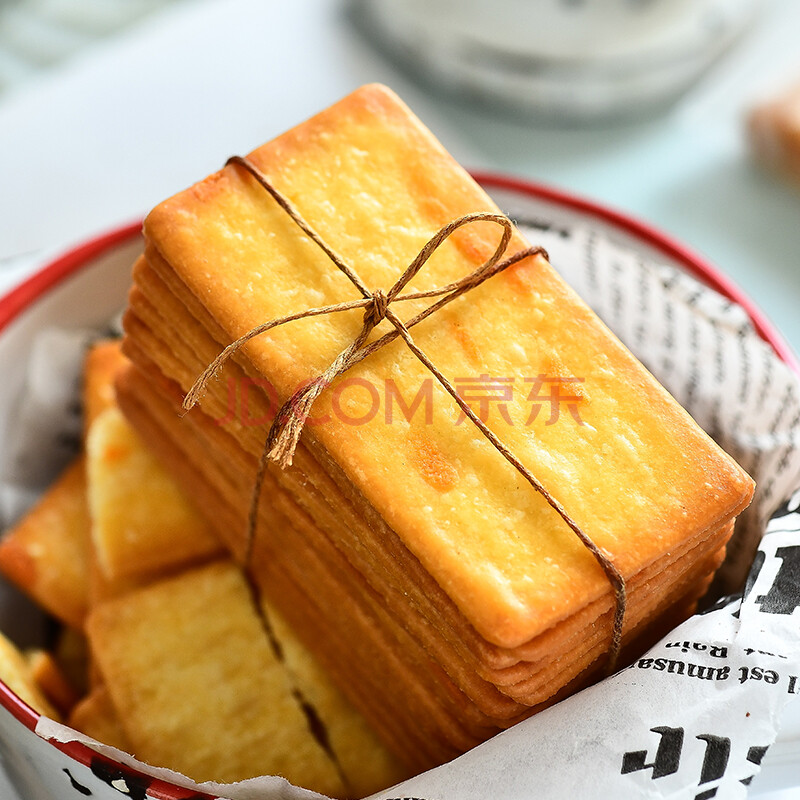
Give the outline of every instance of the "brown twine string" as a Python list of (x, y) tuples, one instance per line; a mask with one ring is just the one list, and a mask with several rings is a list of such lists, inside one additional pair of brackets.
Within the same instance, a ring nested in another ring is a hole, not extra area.
[[(620, 649), (627, 597), (624, 579), (608, 553), (596, 545), (541, 483), (506, 447), (474, 412), (449, 381), (412, 339), (410, 329), (447, 304), (523, 259), (539, 254), (548, 257), (542, 247), (527, 248), (501, 261), (512, 234), (512, 222), (503, 215), (484, 212), (467, 214), (445, 225), (430, 239), (388, 292), (368, 289), (351, 267), (316, 233), (293, 206), (246, 157), (234, 156), (225, 163), (241, 166), (263, 187), (292, 220), (326, 255), (360, 292), (364, 298), (306, 310), (268, 321), (254, 328), (224, 348), (198, 378), (184, 399), (183, 406), (188, 411), (197, 403), (210, 381), (229, 358), (247, 342), (262, 333), (299, 319), (360, 308), (364, 309), (362, 329), (353, 342), (339, 353), (324, 372), (294, 393), (279, 410), (271, 426), (259, 463), (248, 518), (245, 564), (249, 563), (256, 531), (258, 508), (265, 471), (270, 460), (282, 468), (290, 466), (305, 422), (316, 399), (333, 381), (368, 356), (400, 337), (411, 351), (434, 376), (463, 412), (494, 447), (561, 517), (602, 568), (614, 591), (616, 606), (607, 668), (609, 673), (615, 668)], [(478, 221), (492, 222), (503, 229), (501, 241), (487, 261), (465, 277), (439, 288), (400, 294), (438, 248), (455, 230)], [(433, 297), (441, 298), (406, 322), (401, 321), (391, 307), (391, 303)], [(395, 329), (367, 344), (370, 333), (385, 318)]]

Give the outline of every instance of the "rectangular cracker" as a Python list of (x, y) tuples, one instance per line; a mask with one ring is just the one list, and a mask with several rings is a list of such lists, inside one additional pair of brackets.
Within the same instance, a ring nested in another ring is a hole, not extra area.
[[(407, 774), (381, 746), (272, 609), (267, 611), (280, 645), (280, 659), (270, 645), (248, 587), (238, 568), (226, 560), (182, 573), (106, 603), (93, 610), (87, 626), (92, 647), (127, 739), (136, 753), (149, 762), (170, 767), (199, 780), (235, 781), (262, 774), (279, 774), (300, 785), (335, 796), (371, 793), (400, 779)], [(335, 756), (331, 757), (311, 733), (311, 725), (294, 692), (296, 686), (311, 704), (326, 731)]]
[(175, 769), (196, 780), (236, 781), (262, 774), (281, 774), (294, 782), (305, 778), (307, 785), (325, 793), (342, 794), (342, 788), (334, 765), (308, 732), (307, 723), (290, 690), (282, 667), (268, 644), (259, 618), (253, 609), (250, 592), (238, 569), (226, 560), (183, 573), (108, 602), (93, 610), (87, 621), (87, 635), (126, 735), (137, 755), (150, 763)]
[(179, 489), (155, 456), (150, 453), (115, 405), (102, 411), (90, 427), (86, 441), (89, 507), (91, 518), (92, 540), (99, 565), (106, 577), (112, 580), (158, 575), (177, 566), (207, 559), (221, 553), (221, 545), (193, 504)]
[(85, 466), (84, 458), (78, 458), (62, 474), (56, 482), (18, 524), (5, 534), (0, 542), (0, 571), (54, 616), (76, 629), (81, 628), (87, 611), (90, 552), (90, 520), (87, 506)]

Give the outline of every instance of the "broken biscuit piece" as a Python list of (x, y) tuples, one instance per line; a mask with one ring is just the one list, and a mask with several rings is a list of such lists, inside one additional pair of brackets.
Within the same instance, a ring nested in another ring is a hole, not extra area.
[(74, 707), (69, 718), (69, 725), (102, 743), (132, 753), (133, 749), (120, 722), (107, 688), (103, 685), (98, 685)]
[(86, 500), (86, 481), (84, 460), (80, 457), (68, 467), (56, 482), (18, 524), (5, 534), (0, 542), (0, 571), (52, 615), (74, 628), (81, 629), (87, 610), (90, 554), (90, 520)]
[(37, 683), (32, 674), (30, 663), (24, 654), (4, 636), (0, 633), (0, 679), (22, 700), (39, 713), (56, 720), (60, 720), (60, 715), (46, 697), (41, 688)]

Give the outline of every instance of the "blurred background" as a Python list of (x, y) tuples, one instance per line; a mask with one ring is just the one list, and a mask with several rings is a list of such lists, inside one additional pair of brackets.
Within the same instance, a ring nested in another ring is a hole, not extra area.
[(113, 36), (149, 14), (164, 8), (171, 0), (3, 0), (0, 4), (0, 92), (9, 90), (49, 70), (107, 37)]
[[(490, 3), (477, 0), (351, 0), (346, 6), (351, 20), (424, 83), (453, 89), (493, 106), (566, 120), (582, 120), (619, 113), (642, 112), (678, 95), (754, 21), (763, 0), (607, 0), (593, 3), (582, 0), (506, 0)], [(10, 89), (170, 5), (177, 0), (4, 0), (0, 7), (0, 89)]]
[(791, 0), (291, 0), (0, 0), (0, 289), (15, 284), (48, 249), (57, 249), (141, 216), (159, 200), (217, 168), (230, 153), (248, 151), (364, 83), (377, 80), (392, 86), (465, 166), (551, 185), (589, 198), (653, 224), (708, 258), (750, 293), (795, 346), (800, 349), (800, 269), (800, 192), (792, 182), (755, 166), (744, 123), (752, 107), (800, 80), (800, 2)]

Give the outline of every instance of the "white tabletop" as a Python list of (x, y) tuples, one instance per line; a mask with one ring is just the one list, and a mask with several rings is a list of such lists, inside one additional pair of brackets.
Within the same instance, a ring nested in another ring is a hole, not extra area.
[(42, 251), (66, 246), (113, 226), (137, 219), (158, 201), (219, 167), (229, 154), (244, 153), (366, 82), (381, 81), (395, 88), (465, 166), (496, 171), (553, 185), (600, 201), (659, 227), (707, 257), (755, 299), (797, 351), (800, 346), (800, 190), (778, 182), (751, 165), (742, 136), (742, 113), (757, 98), (800, 76), (800, 1), (766, 0), (761, 22), (674, 107), (646, 121), (580, 130), (564, 130), (498, 116), (455, 100), (429, 94), (388, 61), (351, 27), (341, 3), (334, 0), (183, 0), (0, 99), (0, 288), (8, 288), (40, 261)]

